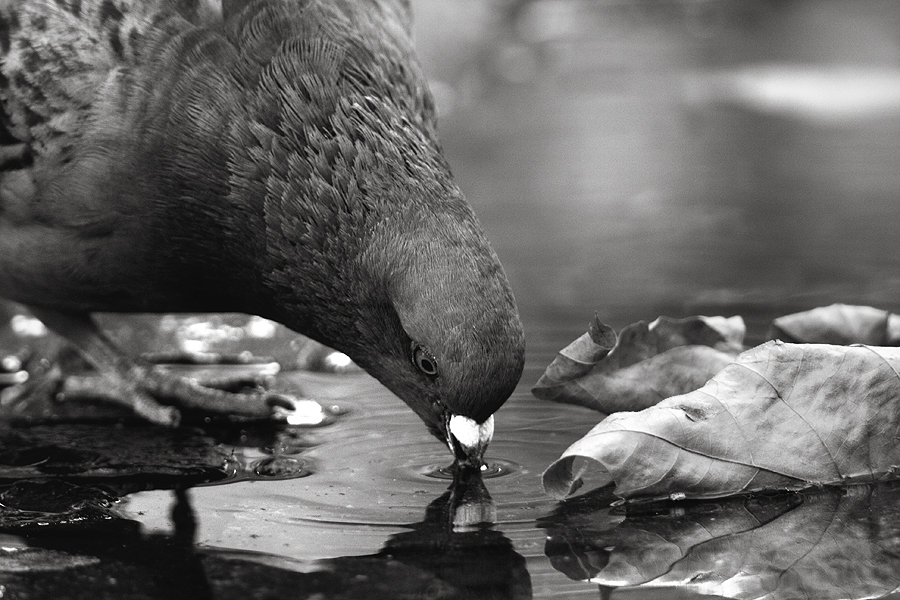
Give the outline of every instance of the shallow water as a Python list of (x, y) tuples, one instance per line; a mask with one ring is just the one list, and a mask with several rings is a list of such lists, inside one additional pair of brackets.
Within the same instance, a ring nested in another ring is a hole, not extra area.
[[(464, 498), (447, 495), (450, 481), (432, 475), (450, 462), (448, 452), (403, 404), (363, 374), (296, 374), (287, 383), (336, 410), (329, 424), (295, 429), (290, 436), (209, 438), (238, 476), (192, 487), (179, 499), (169, 488), (130, 492), (116, 510), (139, 524), (141, 530), (78, 536), (6, 536), (0, 550), (0, 592), (40, 598), (40, 591), (97, 597), (491, 598), (541, 598), (879, 597), (897, 588), (896, 542), (900, 534), (892, 489), (715, 503), (626, 518), (605, 494), (561, 504), (543, 494), (539, 474), (597, 421), (588, 409), (537, 401), (528, 391), (558, 350), (583, 332), (594, 311), (617, 328), (638, 319), (696, 314), (743, 315), (751, 343), (761, 341), (772, 317), (833, 302), (859, 303), (900, 311), (900, 260), (895, 243), (900, 214), (900, 105), (893, 87), (900, 76), (899, 11), (893, 3), (870, 0), (811, 0), (791, 2), (655, 2), (419, 0), (417, 33), (426, 69), (436, 88), (448, 158), (509, 272), (526, 324), (529, 357), (521, 386), (499, 413), (488, 459), (501, 473)], [(289, 362), (300, 346), (256, 321), (242, 327), (201, 319), (184, 326), (163, 322), (157, 343), (181, 332), (188, 338), (253, 350)], [(629, 586), (654, 578), (652, 587)]]

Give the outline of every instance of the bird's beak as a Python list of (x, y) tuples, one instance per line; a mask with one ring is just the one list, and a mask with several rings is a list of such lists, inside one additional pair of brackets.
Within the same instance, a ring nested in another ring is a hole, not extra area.
[(480, 470), (483, 465), (483, 458), (485, 451), (493, 436), (494, 420), (492, 415), (482, 423), (478, 423), (472, 419), (458, 415), (451, 415), (448, 420), (446, 429), (448, 446), (455, 456), (460, 467)]

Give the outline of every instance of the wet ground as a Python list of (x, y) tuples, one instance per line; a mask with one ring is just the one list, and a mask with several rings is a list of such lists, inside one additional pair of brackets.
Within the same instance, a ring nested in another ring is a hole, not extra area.
[[(854, 598), (886, 596), (900, 585), (897, 548), (900, 526), (891, 487), (693, 504), (625, 515), (605, 492), (559, 504), (542, 493), (539, 474), (571, 443), (593, 426), (598, 418), (588, 409), (541, 402), (528, 391), (558, 350), (583, 332), (594, 311), (616, 327), (660, 315), (741, 314), (748, 323), (750, 342), (761, 341), (772, 317), (837, 301), (900, 310), (900, 256), (896, 248), (900, 185), (900, 12), (891, 1), (864, 0), (631, 2), (419, 0), (417, 34), (438, 99), (446, 149), (457, 176), (507, 267), (528, 333), (528, 363), (521, 386), (500, 413), (488, 458), (495, 476), (454, 488), (441, 470), (450, 457), (404, 405), (362, 373), (281, 373), (277, 385), (302, 391), (330, 408), (324, 423), (277, 430), (208, 427), (177, 432), (130, 426), (60, 426), (4, 431), (0, 457), (0, 500), (7, 519), (0, 545), (0, 597), (169, 598), (760, 598)], [(133, 347), (180, 343), (188, 349), (249, 349), (291, 365), (301, 346), (261, 322), (198, 320), (141, 325), (108, 321)]]

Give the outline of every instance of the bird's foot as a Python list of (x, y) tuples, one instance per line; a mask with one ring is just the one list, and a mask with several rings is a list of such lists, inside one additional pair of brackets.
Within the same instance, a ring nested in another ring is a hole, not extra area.
[(222, 416), (239, 420), (264, 420), (276, 418), (281, 412), (293, 410), (297, 397), (265, 389), (265, 382), (259, 379), (241, 375), (206, 378), (202, 381), (193, 377), (176, 374), (158, 367), (135, 364), (120, 376), (107, 373), (66, 378), (60, 392), (62, 399), (99, 399), (128, 404), (139, 416), (160, 424), (175, 425), (180, 421), (182, 412), (195, 413), (204, 416)]
[[(184, 419), (197, 422), (213, 417), (235, 421), (279, 421), (291, 424), (315, 424), (326, 420), (323, 409), (317, 403), (271, 389), (272, 377), (278, 371), (279, 365), (271, 359), (262, 362), (246, 352), (231, 356), (205, 353), (169, 353), (148, 359), (134, 359), (123, 351), (104, 334), (87, 314), (32, 307), (31, 311), (49, 329), (63, 336), (72, 345), (65, 345), (55, 336), (47, 337), (53, 341), (27, 360), (28, 382), (0, 391), (0, 418), (16, 419), (28, 422), (55, 420), (87, 420), (119, 418), (133, 414), (151, 422), (172, 426)], [(154, 365), (151, 360), (161, 361), (168, 364)]]
[(126, 408), (138, 416), (153, 423), (171, 426), (179, 424), (183, 417), (200, 418), (218, 417), (236, 421), (269, 420), (292, 422), (314, 421), (313, 406), (318, 404), (291, 394), (269, 390), (270, 376), (263, 374), (219, 374), (199, 371), (187, 375), (174, 372), (166, 367), (130, 361), (120, 369), (65, 376), (57, 363), (37, 374), (33, 373), (28, 382), (4, 389), (0, 394), (0, 406), (13, 413), (36, 413), (32, 405), (42, 405), (38, 413), (46, 416), (61, 415), (68, 418), (82, 414), (89, 418), (96, 414), (97, 406), (113, 404)]

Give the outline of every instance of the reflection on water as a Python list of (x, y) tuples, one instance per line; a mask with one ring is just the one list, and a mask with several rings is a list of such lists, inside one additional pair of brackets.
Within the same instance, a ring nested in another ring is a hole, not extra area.
[[(134, 349), (247, 350), (280, 362), (279, 383), (338, 409), (324, 426), (298, 430), (297, 439), (259, 436), (253, 431), (209, 438), (207, 450), (237, 457), (257, 475), (187, 491), (196, 517), (188, 544), (170, 514), (171, 490), (132, 493), (120, 507), (142, 529), (114, 539), (78, 540), (43, 535), (16, 542), (31, 565), (47, 565), (64, 554), (74, 558), (52, 578), (0, 554), (0, 585), (92, 598), (116, 590), (152, 597), (296, 596), (349, 597), (395, 582), (398, 591), (439, 598), (462, 592), (505, 598), (596, 598), (603, 584), (603, 597), (696, 598), (702, 593), (751, 598), (765, 590), (811, 589), (808, 597), (828, 597), (838, 585), (848, 599), (881, 594), (893, 587), (894, 542), (900, 535), (890, 490), (719, 503), (656, 516), (617, 515), (602, 495), (559, 506), (541, 491), (540, 474), (565, 448), (595, 425), (597, 415), (584, 408), (539, 402), (527, 392), (559, 349), (583, 332), (594, 312), (615, 327), (660, 315), (741, 314), (748, 324), (748, 342), (759, 343), (772, 317), (838, 301), (900, 309), (900, 262), (896, 248), (900, 182), (900, 113), (895, 95), (900, 61), (899, 4), (880, 0), (415, 0), (418, 44), (439, 102), (444, 145), (458, 181), (475, 208), (506, 267), (524, 315), (529, 352), (523, 384), (500, 413), (487, 460), (509, 471), (484, 483), (491, 501), (471, 504), (462, 522), (492, 520), (493, 526), (459, 527), (449, 515), (446, 481), (430, 476), (451, 457), (404, 405), (363, 374), (290, 374), (304, 346), (292, 334), (255, 320), (166, 320), (155, 338), (143, 335), (119, 338)], [(468, 572), (484, 586), (473, 592), (458, 581)], [(33, 321), (19, 320), (20, 335), (40, 335)], [(1, 346), (18, 360), (28, 360), (19, 345)], [(135, 331), (109, 318), (116, 335)], [(20, 455), (17, 465), (30, 468), (36, 455)], [(0, 382), (19, 373), (11, 361)]]
[[(491, 479), (511, 474), (521, 469), (521, 466), (511, 461), (500, 459), (491, 459), (488, 463), (482, 466), (481, 473), (482, 479)], [(430, 465), (422, 469), (421, 473), (427, 476), (441, 479), (452, 480), (456, 473), (456, 466), (454, 462), (449, 465)]]
[(890, 486), (854, 486), (849, 488), (669, 506), (646, 507), (615, 518), (615, 510), (563, 505), (540, 522), (549, 531), (545, 550), (556, 568), (572, 579), (585, 580), (605, 588), (623, 588), (622, 592), (637, 593), (649, 588), (686, 588), (701, 594), (733, 598), (783, 600), (798, 598), (834, 599), (882, 597), (900, 587), (900, 513), (897, 508), (900, 494), (896, 485)]
[[(196, 541), (198, 522), (187, 491), (176, 487), (171, 514), (172, 532), (143, 534), (134, 521), (115, 521), (116, 527), (71, 527), (73, 521), (86, 519), (79, 494), (104, 507), (110, 506), (98, 490), (57, 483), (50, 497), (65, 498), (64, 502), (56, 501), (55, 514), (76, 506), (66, 529), (60, 530), (59, 523), (43, 522), (46, 530), (16, 528), (5, 514), (2, 528), (20, 535), (4, 535), (0, 558), (0, 586), (9, 597), (111, 598), (190, 598), (194, 600), (256, 597), (279, 598), (332, 598), (376, 600), (434, 599), (439, 600), (529, 600), (533, 597), (525, 559), (515, 551), (510, 540), (484, 520), (493, 502), (479, 475), (458, 476), (444, 494), (429, 503), (421, 521), (407, 525), (389, 537), (377, 553), (300, 563), (274, 555), (198, 547)], [(18, 489), (18, 503), (26, 513), (48, 505), (46, 489), (28, 494)], [(6, 490), (2, 497), (7, 506), (16, 499)]]

